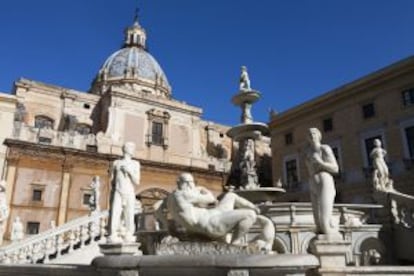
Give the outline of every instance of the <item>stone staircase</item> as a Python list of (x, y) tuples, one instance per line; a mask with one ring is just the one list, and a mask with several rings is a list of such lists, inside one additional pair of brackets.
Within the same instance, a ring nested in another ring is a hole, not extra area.
[(11, 244), (4, 246), (0, 248), (0, 263), (5, 264), (24, 264), (47, 263), (60, 263), (65, 260), (70, 264), (70, 255), (78, 255), (77, 259), (82, 258), (82, 252), (91, 251), (97, 252), (97, 243), (104, 238), (106, 230), (106, 223), (108, 216), (108, 211), (102, 211), (72, 220), (60, 226)]

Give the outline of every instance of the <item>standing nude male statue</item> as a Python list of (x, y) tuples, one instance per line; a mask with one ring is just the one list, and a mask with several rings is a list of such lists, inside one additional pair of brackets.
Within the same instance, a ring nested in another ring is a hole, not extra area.
[(306, 164), (308, 171), (312, 206), (315, 222), (317, 229), (317, 233), (324, 234), (333, 234), (338, 233), (338, 229), (334, 224), (332, 220), (333, 206), (336, 193), (333, 175), (339, 173), (339, 168), (331, 147), (328, 145), (321, 144), (321, 132), (316, 128), (309, 128), (307, 136), (309, 147), (306, 153)]
[[(125, 242), (135, 242), (135, 226), (134, 222), (135, 194), (134, 187), (140, 184), (140, 163), (132, 159), (135, 151), (135, 144), (131, 142), (126, 142), (123, 147), (123, 157), (120, 159), (113, 162), (111, 173), (111, 182), (112, 186), (110, 207), (109, 232), (108, 242), (112, 243)], [(121, 233), (121, 229), (125, 228), (125, 233)]]

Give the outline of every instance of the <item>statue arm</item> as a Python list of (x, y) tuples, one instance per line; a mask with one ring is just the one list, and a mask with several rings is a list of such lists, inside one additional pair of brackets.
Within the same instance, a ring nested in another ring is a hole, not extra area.
[(133, 161), (132, 166), (127, 166), (129, 167), (125, 168), (124, 169), (128, 175), (134, 185), (138, 186), (140, 182), (140, 163), (136, 161)]
[(203, 187), (200, 186), (185, 192), (184, 196), (186, 200), (193, 204), (208, 204), (215, 203), (216, 199), (212, 193), (207, 189)]
[(331, 148), (330, 147), (325, 145), (322, 148), (323, 151), (326, 156), (326, 160), (321, 160), (319, 161), (319, 165), (321, 169), (330, 173), (334, 173), (335, 174), (339, 172), (339, 167), (335, 157)]
[(134, 168), (132, 173), (130, 173), (130, 177), (134, 185), (138, 186), (140, 183), (140, 163), (136, 161), (134, 161)]

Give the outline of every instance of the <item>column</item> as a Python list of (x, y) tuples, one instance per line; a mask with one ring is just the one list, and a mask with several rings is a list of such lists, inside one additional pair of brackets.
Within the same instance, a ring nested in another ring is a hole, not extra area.
[(69, 192), (70, 188), (71, 176), (71, 171), (73, 167), (73, 162), (70, 162), (65, 160), (63, 165), (62, 166), (62, 174), (61, 189), (58, 212), (57, 223), (58, 226), (63, 224), (66, 222), (68, 205)]
[(12, 201), (12, 197), (14, 189), (16, 179), (17, 167), (19, 159), (19, 156), (16, 154), (10, 155), (12, 156), (7, 157), (7, 167), (6, 180), (7, 184), (6, 191), (7, 201), (9, 205), (10, 205)]
[(9, 216), (6, 221), (4, 226), (5, 232), (6, 233), (7, 233), (8, 225), (10, 225), (11, 216), (10, 216), (12, 209), (12, 203), (15, 186), (16, 179), (17, 173), (17, 169), (20, 156), (18, 153), (14, 153), (10, 152), (8, 155), (7, 160), (7, 164), (4, 164), (7, 166), (6, 179), (6, 195), (7, 203), (9, 206)]

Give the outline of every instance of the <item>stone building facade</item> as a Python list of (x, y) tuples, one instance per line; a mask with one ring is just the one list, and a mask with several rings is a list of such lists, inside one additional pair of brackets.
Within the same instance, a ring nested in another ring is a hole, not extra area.
[(311, 127), (316, 127), (321, 130), (323, 143), (328, 144), (332, 147), (340, 165), (340, 174), (336, 177), (337, 189), (336, 201), (350, 203), (373, 202), (372, 193), (373, 189), (371, 179), (372, 166), (369, 154), (373, 146), (373, 140), (377, 138), (381, 140), (384, 147), (388, 153), (386, 158), (396, 189), (409, 194), (414, 194), (414, 186), (412, 185), (414, 148), (414, 57), (410, 57), (389, 66), (331, 91), (282, 113), (273, 115), (269, 124), (272, 138), (272, 162), (274, 182), (280, 179), (287, 190), (285, 200), (302, 201), (309, 200), (309, 196), (307, 174), (303, 156), (306, 143), (306, 130)]
[(222, 191), (230, 165), (233, 143), (225, 134), (229, 127), (201, 119), (202, 109), (174, 99), (167, 77), (156, 60), (146, 49), (146, 33), (136, 19), (133, 25), (125, 30), (124, 47), (110, 55), (99, 70), (89, 91), (79, 91), (26, 79), (16, 81), (11, 95), (0, 92), (0, 138), (3, 143), (0, 148), (1, 177), (7, 181), (7, 196), (11, 210), (7, 225), (6, 240), (10, 232), (11, 223), (18, 215), (22, 220), (26, 233), (33, 234), (50, 228), (50, 222), (54, 221), (58, 225), (89, 213), (88, 201), (91, 194), (90, 182), (95, 175), (100, 176), (101, 186), (100, 209), (107, 209), (109, 202), (109, 171), (111, 162), (122, 154), (122, 146), (127, 140), (136, 143), (135, 157), (142, 163), (141, 182), (135, 193), (140, 194), (147, 210), (156, 201), (175, 188), (176, 176), (183, 171), (193, 172), (197, 182), (218, 193)]

